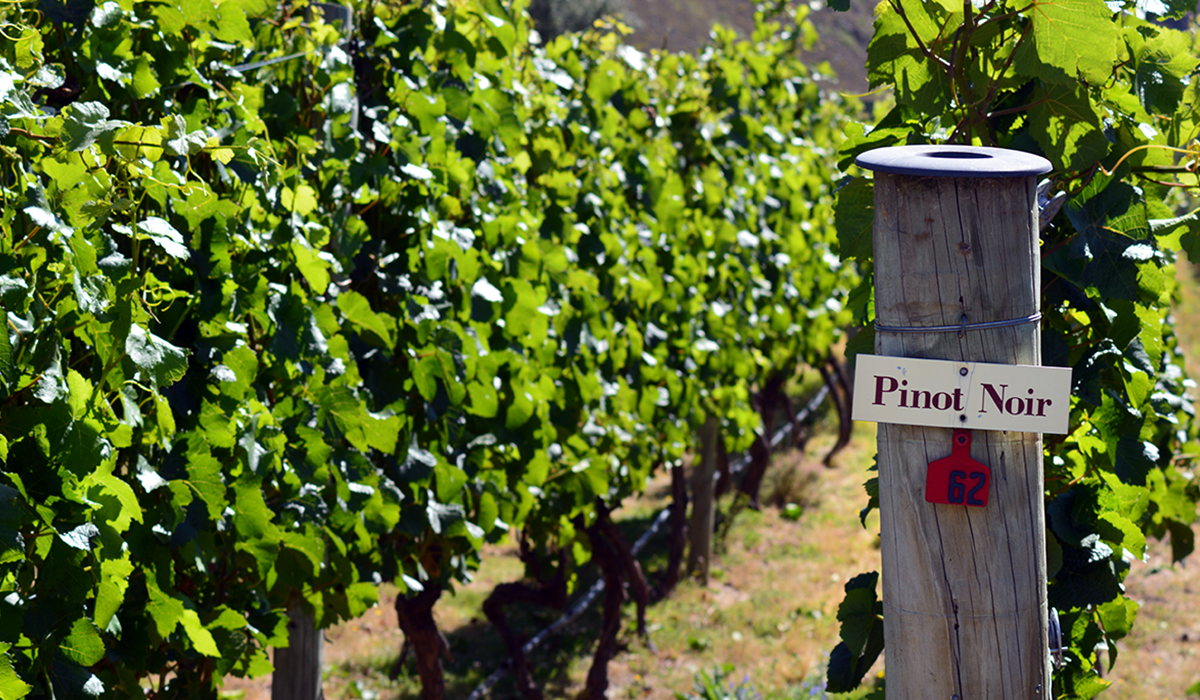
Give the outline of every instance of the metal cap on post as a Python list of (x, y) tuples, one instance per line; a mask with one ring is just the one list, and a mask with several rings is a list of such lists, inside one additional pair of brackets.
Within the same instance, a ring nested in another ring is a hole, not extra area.
[[(1041, 434), (980, 429), (958, 446), (975, 462), (990, 467), (990, 497), (979, 501), (926, 497), (931, 464), (952, 454), (953, 429), (879, 423), (878, 442), (887, 690), (889, 699), (1047, 698), (1049, 694), (1045, 537)], [(857, 165), (875, 171), (874, 260), (877, 353), (885, 356), (1002, 364), (1040, 365), (1040, 268), (1036, 177), (1052, 169), (1045, 158), (1010, 150), (964, 146), (907, 146), (874, 150), (858, 156)]]

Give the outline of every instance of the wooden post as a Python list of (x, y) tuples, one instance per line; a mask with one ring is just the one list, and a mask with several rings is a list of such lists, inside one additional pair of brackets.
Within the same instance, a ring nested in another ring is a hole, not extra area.
[(701, 584), (706, 586), (712, 555), (712, 538), (714, 526), (714, 475), (716, 459), (716, 444), (718, 436), (718, 420), (710, 413), (700, 431), (700, 459), (693, 476), (693, 508), (689, 531), (690, 540), (688, 558), (688, 574), (699, 576)]
[(322, 679), (324, 633), (316, 628), (313, 616), (304, 612), (300, 603), (296, 602), (290, 610), (288, 626), (289, 646), (276, 648), (274, 654), (274, 671), (272, 677), (272, 700), (323, 700)]
[[(991, 466), (990, 502), (984, 508), (927, 503), (924, 493), (928, 463), (951, 454), (951, 429), (879, 423), (878, 438), (886, 671), (888, 700), (1047, 699), (1051, 690), (1047, 646), (1047, 608), (1042, 443), (1038, 433), (974, 431), (970, 457)], [(1040, 265), (1035, 176), (1050, 171), (1050, 162), (1036, 156), (1002, 149), (950, 146), (912, 146), (880, 149), (859, 156), (858, 165), (875, 171), (874, 258), (876, 325), (889, 327), (958, 326), (974, 324), (1031, 319), (1014, 325), (945, 332), (877, 332), (876, 350), (879, 355), (1010, 364), (1040, 365)]]

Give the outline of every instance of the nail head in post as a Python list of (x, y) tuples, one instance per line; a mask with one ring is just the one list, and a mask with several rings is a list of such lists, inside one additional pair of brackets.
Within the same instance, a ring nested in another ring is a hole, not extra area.
[(874, 171), (900, 175), (956, 177), (1019, 177), (1043, 174), (1052, 171), (1052, 164), (1043, 157), (1020, 151), (989, 147), (950, 145), (917, 145), (880, 148), (861, 153), (855, 161), (858, 166)]

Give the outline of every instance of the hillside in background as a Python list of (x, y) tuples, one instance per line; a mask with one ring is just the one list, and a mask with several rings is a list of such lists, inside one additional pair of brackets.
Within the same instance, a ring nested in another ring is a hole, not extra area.
[[(627, 18), (636, 30), (629, 42), (642, 49), (659, 48), (694, 51), (706, 42), (713, 23), (720, 23), (735, 28), (739, 34), (748, 37), (753, 27), (754, 1), (750, 0), (624, 0), (628, 8)], [(861, 0), (852, 3), (848, 12), (835, 12), (825, 8), (825, 0), (813, 0), (814, 11), (810, 17), (820, 32), (821, 41), (808, 56), (813, 67), (823, 61), (828, 61), (837, 77), (836, 89), (843, 93), (860, 94), (868, 90), (865, 65), (866, 46), (871, 36), (874, 3)]]

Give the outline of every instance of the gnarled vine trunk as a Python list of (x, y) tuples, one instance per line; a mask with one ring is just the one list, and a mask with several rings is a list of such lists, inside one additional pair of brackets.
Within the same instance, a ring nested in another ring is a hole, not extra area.
[(627, 540), (611, 519), (610, 512), (605, 504), (597, 501), (597, 526), (612, 546), (621, 564), (625, 579), (629, 585), (631, 594), (637, 606), (637, 633), (646, 643), (648, 647), (653, 648), (646, 626), (645, 613), (650, 597), (648, 585), (640, 564), (634, 556)]
[(652, 593), (652, 599), (659, 600), (667, 597), (678, 583), (681, 568), (688, 539), (687, 509), (688, 499), (686, 474), (682, 463), (676, 462), (670, 467), (672, 500), (671, 511), (669, 518), (670, 529), (668, 562), (660, 580)]
[(509, 651), (518, 688), (528, 700), (540, 700), (544, 697), (540, 689), (534, 681), (525, 658), (522, 641), (508, 623), (504, 609), (509, 605), (520, 602), (532, 603), (558, 609), (565, 607), (567, 600), (566, 578), (561, 565), (554, 577), (536, 588), (519, 582), (503, 583), (496, 586), (483, 605), (484, 613), (501, 635)]
[(819, 369), (835, 403), (839, 419), (839, 430), (838, 439), (836, 443), (823, 460), (824, 466), (829, 467), (835, 454), (840, 451), (849, 444), (853, 425), (852, 416), (852, 391), (847, 373), (843, 365), (831, 354)]
[(620, 629), (621, 607), (626, 597), (622, 581), (622, 563), (615, 549), (603, 536), (600, 527), (594, 525), (588, 531), (592, 544), (592, 557), (601, 570), (606, 585), (605, 589), (603, 619), (597, 646), (582, 695), (582, 700), (605, 700), (608, 687), (607, 665), (617, 651), (617, 636)]
[(445, 700), (445, 682), (441, 657), (443, 651), (449, 652), (432, 615), (432, 608), (441, 595), (441, 589), (431, 585), (413, 597), (398, 596), (395, 603), (399, 624), (409, 646), (415, 653), (422, 688), (421, 700)]

